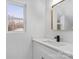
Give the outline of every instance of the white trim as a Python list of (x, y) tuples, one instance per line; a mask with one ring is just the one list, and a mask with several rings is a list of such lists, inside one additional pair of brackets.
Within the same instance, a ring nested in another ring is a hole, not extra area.
[(21, 4), (26, 4), (26, 1), (16, 0), (8, 0), (8, 2), (13, 2)]

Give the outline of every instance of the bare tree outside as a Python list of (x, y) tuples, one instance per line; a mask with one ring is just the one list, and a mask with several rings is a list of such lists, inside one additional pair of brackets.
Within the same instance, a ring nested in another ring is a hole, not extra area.
[(8, 7), (8, 31), (23, 31), (24, 29), (24, 23), (23, 12), (24, 10), (22, 9), (24, 8), (17, 5), (13, 5), (9, 4)]

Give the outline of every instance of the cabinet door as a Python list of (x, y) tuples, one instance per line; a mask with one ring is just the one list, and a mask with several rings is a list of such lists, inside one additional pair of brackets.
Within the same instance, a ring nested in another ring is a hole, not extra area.
[(53, 56), (47, 55), (49, 54), (42, 51), (39, 49), (35, 48), (33, 52), (33, 59), (55, 59), (55, 57)]
[(73, 59), (73, 57), (65, 56), (67, 55), (62, 55), (62, 59)]
[(59, 53), (58, 54), (55, 58), (58, 59), (74, 59), (66, 55)]
[(38, 46), (34, 45), (33, 46), (33, 59), (41, 59), (42, 54), (41, 56), (42, 52), (40, 50), (39, 48), (38, 50)]
[(49, 54), (46, 50), (42, 50), (44, 49), (40, 47), (40, 44), (39, 46), (35, 45), (33, 45), (33, 59), (56, 59), (56, 55), (54, 54), (50, 55), (52, 54)]
[(54, 54), (51, 55), (48, 53), (43, 52), (42, 57), (41, 55), (41, 59), (56, 59), (56, 55)]
[(42, 50), (42, 47), (40, 50), (40, 46), (33, 45), (33, 59), (55, 59), (53, 58), (48, 54), (50, 53), (46, 53), (48, 52)]

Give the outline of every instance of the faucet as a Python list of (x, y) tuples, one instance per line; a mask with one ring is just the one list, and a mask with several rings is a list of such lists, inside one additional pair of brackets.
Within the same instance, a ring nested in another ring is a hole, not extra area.
[(58, 43), (59, 41), (60, 43), (60, 35), (58, 35), (54, 37)]

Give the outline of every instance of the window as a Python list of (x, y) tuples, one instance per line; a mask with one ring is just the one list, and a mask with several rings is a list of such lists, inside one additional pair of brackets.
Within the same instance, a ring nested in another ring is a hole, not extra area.
[(8, 31), (24, 31), (24, 17), (25, 19), (24, 14), (24, 6), (18, 5), (19, 4), (8, 3), (7, 14), (8, 12)]

